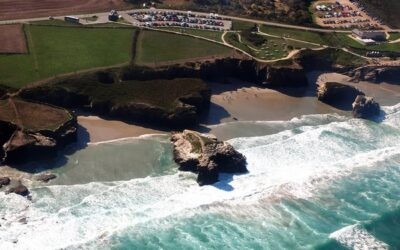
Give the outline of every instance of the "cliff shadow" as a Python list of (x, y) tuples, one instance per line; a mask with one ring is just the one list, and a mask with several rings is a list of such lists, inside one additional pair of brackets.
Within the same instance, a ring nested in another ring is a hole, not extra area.
[(211, 90), (213, 96), (214, 95), (218, 95), (227, 92), (236, 91), (242, 88), (261, 87), (260, 85), (253, 83), (247, 82), (234, 78), (229, 78), (222, 81), (207, 81), (207, 83)]
[(214, 187), (227, 192), (230, 192), (234, 190), (234, 187), (230, 184), (233, 180), (233, 176), (236, 176), (248, 174), (249, 173), (244, 173), (240, 174), (236, 173), (237, 174), (225, 173), (220, 173), (219, 176), (219, 181), (211, 186), (215, 186)]
[(228, 92), (237, 91), (243, 88), (252, 88), (269, 89), (274, 90), (286, 95), (294, 97), (316, 97), (316, 91), (317, 87), (316, 83), (318, 78), (320, 74), (324, 73), (326, 72), (320, 72), (318, 73), (310, 74), (310, 77), (307, 76), (309, 84), (303, 87), (302, 86), (292, 87), (285, 86), (281, 87), (268, 87), (268, 85), (264, 85), (260, 84), (243, 81), (235, 78), (230, 78), (222, 82), (209, 81), (208, 84), (211, 89), (213, 95), (219, 95)]
[(208, 111), (204, 112), (201, 116), (200, 119), (200, 124), (209, 125), (216, 125), (222, 123), (222, 121), (223, 119), (231, 117), (230, 113), (223, 107), (215, 103), (211, 102)]
[(82, 126), (78, 125), (77, 137), (76, 141), (72, 142), (67, 145), (63, 145), (58, 149), (56, 153), (49, 155), (40, 155), (28, 162), (22, 163), (12, 163), (6, 164), (11, 167), (19, 170), (25, 172), (33, 174), (42, 172), (47, 170), (56, 169), (65, 166), (68, 162), (68, 156), (86, 148), (90, 139), (88, 131)]
[(326, 73), (330, 73), (330, 71), (308, 71), (307, 74), (308, 86), (300, 87), (287, 87), (275, 88), (273, 89), (283, 94), (288, 96), (300, 98), (303, 97), (316, 97), (317, 95), (317, 84), (318, 80), (321, 75)]

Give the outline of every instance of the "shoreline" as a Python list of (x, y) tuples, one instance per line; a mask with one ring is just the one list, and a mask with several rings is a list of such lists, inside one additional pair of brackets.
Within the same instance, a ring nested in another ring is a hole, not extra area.
[[(159, 158), (160, 151), (170, 156), (168, 135), (171, 131), (130, 124), (117, 120), (104, 118), (85, 113), (78, 112), (78, 141), (71, 148), (67, 147), (59, 158), (37, 164), (31, 163), (25, 165), (38, 172), (45, 171), (53, 172), (59, 177), (50, 185), (68, 185), (86, 183), (94, 181), (110, 181), (125, 180), (147, 176), (154, 172), (161, 171), (165, 160), (170, 161), (170, 158)], [(209, 112), (203, 115), (200, 125), (191, 129), (200, 132), (213, 134), (222, 140), (228, 140), (237, 137), (240, 129), (240, 122), (249, 122), (288, 121), (305, 115), (322, 114), (335, 114), (350, 117), (352, 112), (339, 110), (317, 100), (316, 93), (316, 84), (311, 84), (308, 88), (274, 90), (263, 88), (235, 80), (231, 80), (230, 84), (209, 83), (212, 90), (211, 104)], [(311, 72), (308, 76), (311, 83), (318, 83), (326, 81), (334, 81), (349, 84), (363, 90), (366, 95), (374, 97), (383, 106), (390, 106), (400, 103), (400, 85), (393, 85), (385, 83), (377, 84), (365, 82), (355, 83), (349, 82), (349, 77), (335, 73)], [(21, 179), (26, 186), (47, 186), (34, 180), (34, 173), (27, 173), (17, 168), (2, 166), (0, 170), (0, 175), (10, 176), (14, 179)], [(250, 137), (260, 135), (265, 135), (265, 128), (259, 127), (255, 124), (249, 127), (250, 131), (241, 131), (241, 136)], [(147, 140), (148, 137), (164, 138), (160, 144), (158, 140)], [(96, 165), (86, 159), (98, 158)], [(108, 145), (113, 142), (112, 148)], [(271, 126), (271, 132), (275, 131)], [(129, 159), (135, 159), (132, 163)]]
[[(331, 114), (333, 113), (345, 116), (350, 116), (352, 112), (340, 110), (321, 102), (317, 100), (316, 93), (316, 85), (312, 84), (308, 88), (288, 89), (280, 89), (276, 90), (259, 87), (249, 83), (244, 83), (237, 80), (231, 80), (229, 84), (213, 83), (209, 83), (212, 90), (211, 103), (209, 111), (203, 115), (199, 126), (193, 129), (200, 132), (205, 131), (210, 131), (216, 125), (232, 122), (243, 121), (287, 121), (304, 115), (321, 114)], [(84, 114), (78, 114), (78, 122), (80, 127), (88, 135), (88, 144), (95, 144), (140, 137), (146, 135), (164, 135), (170, 133), (171, 131), (145, 127), (140, 125), (129, 124), (121, 121), (104, 119), (97, 116)], [(333, 81), (348, 84), (360, 89), (367, 95), (371, 96), (383, 106), (387, 106), (394, 105), (400, 102), (400, 85), (383, 83), (357, 82), (359, 83), (350, 82), (350, 77), (336, 73), (310, 72), (308, 75), (310, 82), (314, 82), (317, 84), (328, 81)]]

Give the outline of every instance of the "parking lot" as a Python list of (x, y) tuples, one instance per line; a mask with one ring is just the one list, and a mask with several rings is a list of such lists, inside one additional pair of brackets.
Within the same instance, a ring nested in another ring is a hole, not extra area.
[(135, 21), (138, 26), (153, 27), (182, 27), (221, 31), (226, 30), (230, 30), (232, 26), (231, 20), (224, 19), (213, 13), (200, 15), (198, 14), (192, 14), (189, 10), (188, 12), (168, 11), (149, 10), (144, 12), (134, 12), (129, 14)]
[(382, 22), (376, 18), (372, 17), (367, 13), (359, 2), (355, 0), (340, 0), (338, 1), (330, 0), (328, 1), (319, 1), (313, 4), (313, 10), (315, 14), (315, 19), (317, 24), (323, 27), (330, 28), (340, 28), (349, 29), (353, 28), (364, 29), (381, 29), (385, 28)]

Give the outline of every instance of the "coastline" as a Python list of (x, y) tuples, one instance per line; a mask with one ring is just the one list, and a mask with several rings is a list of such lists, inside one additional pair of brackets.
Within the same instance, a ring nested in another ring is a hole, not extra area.
[[(166, 151), (171, 150), (167, 139), (161, 144), (145, 138), (154, 136), (162, 138), (171, 131), (145, 127), (83, 113), (78, 113), (78, 142), (70, 149), (65, 150), (66, 155), (52, 161), (36, 166), (38, 171), (48, 170), (57, 173), (58, 177), (53, 184), (76, 184), (99, 180), (104, 181), (111, 181), (128, 179), (147, 176), (153, 171), (153, 167), (160, 164), (156, 151)], [(305, 115), (324, 114), (335, 114), (350, 117), (352, 112), (339, 110), (317, 100), (315, 93), (315, 85), (304, 88), (273, 90), (259, 87), (232, 79), (229, 84), (209, 83), (212, 90), (211, 104), (209, 112), (203, 115), (200, 125), (192, 129), (201, 132), (212, 133), (222, 140), (228, 140), (237, 137), (241, 126), (240, 122), (288, 121)], [(335, 81), (352, 85), (364, 91), (366, 95), (373, 96), (383, 106), (391, 106), (400, 102), (400, 86), (386, 83), (377, 84), (366, 82), (353, 83), (349, 82), (350, 78), (344, 75), (334, 73), (312, 72), (308, 75), (311, 82)], [(0, 168), (0, 174), (23, 180), (29, 187), (34, 175), (5, 166)], [(250, 136), (265, 135), (266, 131), (254, 125), (251, 130), (240, 133)], [(87, 166), (75, 167), (86, 162), (87, 157), (100, 157), (100, 166), (93, 167), (89, 160)], [(116, 167), (116, 162), (128, 162), (132, 155), (137, 155), (134, 167), (119, 164), (123, 167)], [(123, 147), (109, 147), (110, 142), (114, 145), (126, 145), (126, 140), (132, 145), (127, 148)], [(96, 156), (99, 149), (100, 155)], [(56, 166), (53, 171), (51, 166)], [(111, 168), (113, 173), (109, 174)], [(271, 129), (271, 134), (275, 131)], [(33, 164), (28, 164), (31, 168)], [(148, 161), (152, 162), (149, 166)]]
[[(194, 130), (205, 131), (213, 130), (210, 127), (223, 123), (242, 121), (286, 121), (303, 115), (320, 114), (329, 114), (334, 113), (346, 116), (350, 116), (351, 112), (340, 110), (321, 102), (317, 100), (315, 92), (316, 85), (312, 84), (308, 88), (285, 89), (280, 89), (276, 90), (258, 87), (253, 84), (241, 82), (237, 80), (231, 80), (229, 84), (213, 83), (209, 83), (212, 90), (211, 104), (209, 112), (204, 114), (199, 127)], [(130, 124), (121, 121), (104, 119), (97, 116), (83, 114), (78, 116), (78, 124), (89, 134), (88, 143), (95, 143), (104, 142), (128, 138), (139, 137), (144, 135), (155, 134), (165, 134), (171, 132), (169, 131)], [(384, 83), (377, 84), (368, 82), (361, 82), (355, 83), (350, 81), (350, 77), (336, 73), (310, 72), (308, 76), (311, 82), (319, 83), (329, 81), (333, 81), (348, 84), (356, 87), (363, 91), (366, 95), (374, 97), (382, 106), (398, 104), (400, 97), (400, 85)]]

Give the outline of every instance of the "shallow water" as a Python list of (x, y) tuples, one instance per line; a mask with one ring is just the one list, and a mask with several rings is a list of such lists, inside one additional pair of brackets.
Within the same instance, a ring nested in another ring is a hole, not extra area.
[(171, 156), (171, 147), (166, 136), (155, 136), (91, 145), (67, 157), (64, 167), (56, 169), (60, 177), (57, 182), (47, 186), (33, 186), (32, 191), (32, 202), (17, 196), (0, 194), (0, 249), (74, 249), (78, 248), (99, 249), (335, 249), (380, 249), (400, 247), (400, 107), (385, 107), (386, 117), (380, 124), (334, 115), (310, 115), (284, 122), (242, 122), (222, 124), (212, 127), (212, 132), (226, 139), (247, 157), (249, 173), (237, 176), (225, 175), (220, 176), (220, 182), (212, 186), (198, 187), (193, 174), (177, 172)]

